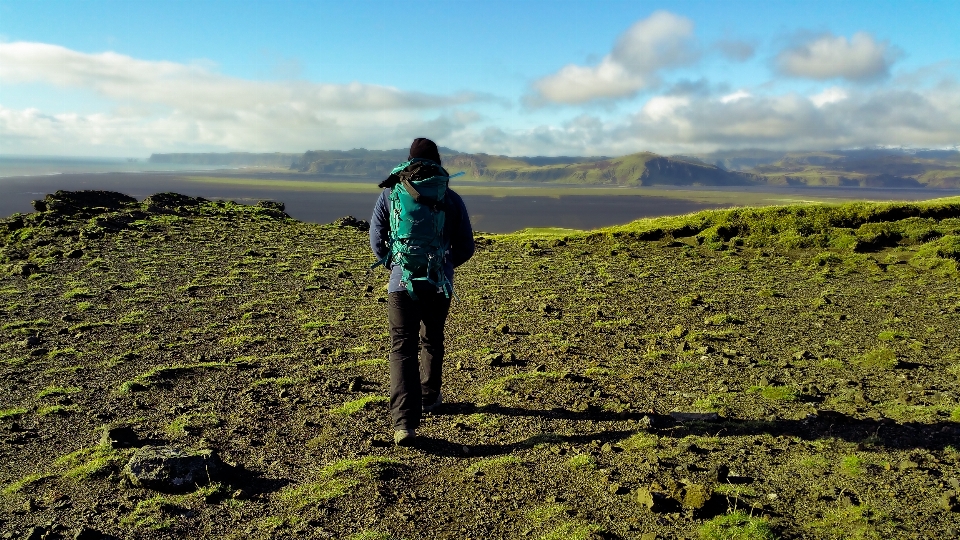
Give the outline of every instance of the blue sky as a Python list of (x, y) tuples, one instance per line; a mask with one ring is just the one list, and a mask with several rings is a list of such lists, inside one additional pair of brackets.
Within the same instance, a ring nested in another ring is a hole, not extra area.
[(309, 149), (400, 148), (415, 136), (427, 136), (456, 149), (513, 155), (623, 154), (645, 150), (669, 153), (757, 147), (792, 150), (868, 146), (950, 147), (960, 144), (960, 2), (906, 1), (759, 2), (391, 1), (387, 2), (35, 1), (0, 0), (0, 154), (139, 155), (165, 151), (303, 151)]

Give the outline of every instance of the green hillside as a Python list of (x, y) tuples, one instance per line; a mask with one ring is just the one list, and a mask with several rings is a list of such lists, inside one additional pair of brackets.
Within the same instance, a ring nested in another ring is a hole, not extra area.
[(459, 154), (446, 161), (445, 165), (451, 170), (464, 170), (468, 177), (494, 181), (535, 182), (635, 186), (672, 185), (750, 185), (755, 181), (747, 174), (726, 171), (714, 166), (694, 161), (670, 158), (647, 152), (643, 152), (617, 158), (536, 166), (529, 164), (521, 158), (512, 158), (479, 154)]

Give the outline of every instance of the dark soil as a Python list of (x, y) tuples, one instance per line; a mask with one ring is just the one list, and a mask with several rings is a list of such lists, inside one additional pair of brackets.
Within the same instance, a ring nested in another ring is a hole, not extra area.
[[(457, 295), (448, 322), (443, 407), (425, 418), (416, 448), (394, 448), (385, 402), (388, 386), (385, 274), (365, 275), (372, 258), (361, 228), (307, 224), (287, 218), (280, 205), (242, 206), (167, 195), (136, 203), (106, 194), (82, 202), (64, 193), (40, 206), (47, 211), (6, 220), (0, 227), (0, 380), (0, 529), (20, 535), (72, 538), (82, 530), (125, 538), (474, 538), (765, 538), (766, 530), (781, 538), (952, 538), (960, 531), (960, 294), (955, 266), (912, 263), (925, 244), (890, 239), (864, 252), (741, 246), (743, 240), (668, 236), (646, 242), (631, 234), (598, 233), (545, 238), (520, 235), (479, 237), (477, 255), (456, 273)], [(165, 493), (132, 486), (122, 469), (137, 447), (146, 445), (216, 451), (227, 466), (192, 492)], [(938, 215), (938, 228), (959, 216)]]

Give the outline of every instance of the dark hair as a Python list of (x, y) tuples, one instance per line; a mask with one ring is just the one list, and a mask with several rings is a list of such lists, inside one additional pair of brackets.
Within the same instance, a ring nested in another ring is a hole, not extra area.
[(437, 146), (432, 140), (425, 138), (416, 138), (411, 145), (408, 159), (420, 158), (434, 161), (438, 164), (441, 164), (440, 154)]

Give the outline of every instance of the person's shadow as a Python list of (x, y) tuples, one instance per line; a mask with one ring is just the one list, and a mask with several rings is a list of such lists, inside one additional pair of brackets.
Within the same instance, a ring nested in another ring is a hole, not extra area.
[(589, 410), (581, 412), (560, 408), (546, 410), (502, 406), (496, 404), (481, 406), (469, 402), (445, 403), (434, 415), (466, 415), (482, 413), (491, 415), (537, 417), (556, 420), (637, 421), (637, 429), (604, 430), (573, 435), (539, 433), (513, 443), (463, 444), (455, 441), (432, 437), (420, 437), (416, 447), (426, 453), (439, 456), (486, 457), (509, 454), (519, 449), (542, 445), (566, 444), (571, 445), (585, 444), (594, 441), (613, 444), (629, 437), (642, 430), (666, 437), (682, 438), (689, 435), (721, 437), (767, 434), (774, 436), (789, 436), (809, 440), (835, 438), (879, 448), (904, 450), (913, 449), (940, 450), (949, 445), (960, 445), (960, 426), (952, 422), (939, 422), (931, 423), (907, 422), (899, 423), (889, 419), (859, 419), (836, 411), (822, 411), (803, 420), (780, 419), (774, 420), (762, 420), (721, 417), (711, 421), (695, 420), (678, 420), (671, 416), (632, 412), (622, 413)]

